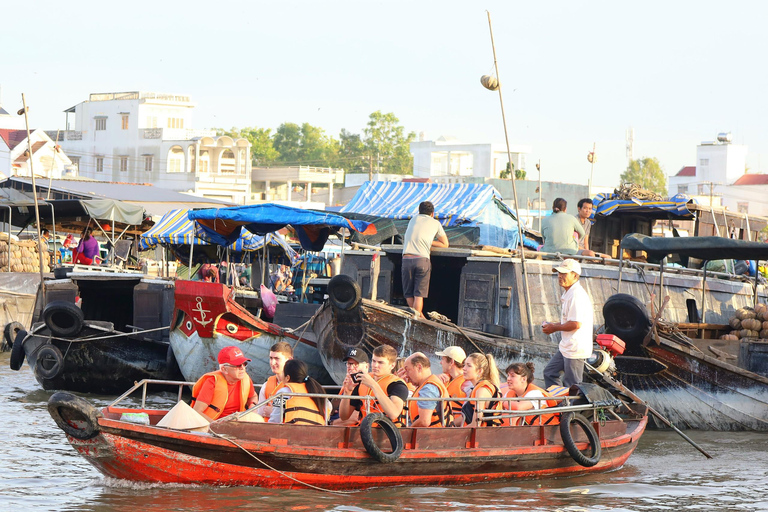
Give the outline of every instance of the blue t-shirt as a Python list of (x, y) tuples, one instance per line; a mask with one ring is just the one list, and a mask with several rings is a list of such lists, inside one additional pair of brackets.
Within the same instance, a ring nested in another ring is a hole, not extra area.
[[(419, 398), (440, 398), (440, 390), (436, 385), (432, 384), (426, 384), (419, 392)], [(429, 400), (421, 401), (423, 400), (418, 400), (417, 403), (418, 408), (428, 410), (433, 410), (436, 408), (438, 401)]]

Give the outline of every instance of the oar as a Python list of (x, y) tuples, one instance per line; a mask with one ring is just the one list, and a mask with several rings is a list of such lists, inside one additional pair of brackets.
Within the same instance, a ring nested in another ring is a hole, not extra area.
[(598, 372), (595, 368), (585, 362), (585, 366), (589, 369), (601, 375), (604, 380), (616, 390), (624, 394), (634, 401), (647, 407), (650, 413), (652, 414), (667, 426), (671, 428), (690, 444), (705, 456), (710, 459), (713, 457), (668, 420), (657, 411), (635, 394), (629, 390), (621, 383), (615, 380), (607, 374)]

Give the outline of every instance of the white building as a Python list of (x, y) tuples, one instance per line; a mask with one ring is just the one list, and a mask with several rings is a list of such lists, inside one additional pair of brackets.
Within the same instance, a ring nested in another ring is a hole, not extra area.
[(33, 170), (36, 176), (59, 178), (70, 173), (72, 162), (42, 130), (30, 130), (30, 136), (32, 159), (29, 158), (29, 145), (27, 139), (27, 133), (23, 116), (19, 116), (14, 113), (9, 113), (0, 106), (0, 171), (5, 177), (16, 176), (24, 176), (31, 177), (31, 170)]
[(747, 146), (743, 145), (732, 144), (730, 133), (720, 133), (716, 141), (706, 141), (697, 146), (697, 165), (684, 167), (675, 175), (669, 177), (668, 189), (670, 196), (681, 193), (694, 197), (701, 204), (710, 204), (710, 198), (714, 206), (723, 206), (721, 199), (724, 188), (734, 183), (745, 174)]
[[(414, 170), (413, 174), (415, 178), (428, 178), (435, 182), (461, 182), (468, 177), (483, 178), (487, 179), (500, 177), (501, 173), (506, 167), (509, 160), (505, 144), (493, 144), (489, 143), (475, 144), (462, 143), (451, 138), (441, 137), (433, 141), (419, 140), (410, 144), (410, 151), (414, 158)], [(512, 163), (515, 169), (526, 169), (526, 155), (530, 153), (530, 147), (517, 145), (511, 147)]]
[(731, 185), (726, 187), (718, 187), (715, 189), (721, 191), (722, 197), (722, 205), (726, 207), (731, 211), (753, 215), (768, 217), (768, 174), (744, 174)]
[[(91, 94), (88, 100), (67, 109), (67, 127), (59, 136), (60, 144), (78, 167), (80, 176), (104, 181), (136, 183), (150, 183), (160, 187), (244, 205), (250, 193), (251, 171), (250, 144), (246, 139), (235, 139), (225, 136), (216, 136), (214, 131), (192, 129), (194, 104), (188, 96), (135, 91), (131, 92)], [(68, 114), (74, 114), (73, 122)], [(55, 131), (48, 131), (54, 137)]]

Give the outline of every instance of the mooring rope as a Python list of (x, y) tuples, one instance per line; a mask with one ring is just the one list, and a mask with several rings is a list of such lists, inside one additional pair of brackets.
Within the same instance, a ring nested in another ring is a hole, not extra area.
[(328, 489), (316, 486), (300, 480), (284, 472), (274, 468), (257, 457), (252, 453), (231, 438), (217, 433), (212, 430), (208, 431), (216, 437), (218, 437), (229, 442), (238, 448), (258, 462), (267, 468), (287, 478), (307, 487), (317, 490), (334, 494), (347, 495), (354, 494), (358, 491), (344, 491)]
[(114, 338), (159, 331), (169, 329), (171, 328), (167, 326), (163, 327), (138, 331), (127, 333), (122, 333), (103, 336), (94, 337), (74, 338), (76, 339), (68, 338), (63, 338), (52, 336), (47, 337), (52, 340), (56, 340), (68, 342), (78, 342), (100, 340)]

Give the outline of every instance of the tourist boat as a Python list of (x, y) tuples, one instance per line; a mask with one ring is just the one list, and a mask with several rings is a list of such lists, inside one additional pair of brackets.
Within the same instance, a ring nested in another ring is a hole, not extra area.
[[(637, 365), (621, 368), (620, 357), (615, 358), (618, 368), (617, 375), (627, 387), (680, 427), (705, 430), (731, 431), (735, 430), (768, 431), (768, 361), (766, 340), (748, 339), (723, 340), (719, 337), (732, 331), (726, 320), (735, 313), (730, 302), (717, 303), (701, 300), (701, 309), (694, 307), (690, 310), (691, 321), (677, 322), (662, 320), (657, 323), (655, 332), (649, 332), (653, 323), (645, 303), (627, 294), (617, 294), (607, 300), (604, 310), (607, 331), (618, 334), (627, 344), (627, 353), (636, 357)], [(651, 257), (663, 260), (668, 256), (699, 259), (705, 261), (725, 259), (768, 261), (768, 244), (716, 237), (680, 238), (653, 238), (640, 235), (629, 235), (621, 241), (621, 247), (630, 251), (644, 251)], [(708, 277), (708, 272), (703, 272), (702, 279), (689, 295), (689, 301), (702, 297), (702, 290), (721, 287), (725, 284), (719, 279)], [(672, 301), (676, 299), (666, 286), (667, 279), (660, 279), (657, 297), (668, 295)], [(742, 283), (752, 294), (750, 306), (757, 304), (757, 276), (752, 286)], [(660, 318), (667, 318), (667, 308), (663, 306)]]
[[(235, 302), (230, 289), (222, 284), (187, 281), (178, 281), (175, 292), (176, 309), (170, 335), (171, 346), (185, 378), (193, 382), (207, 372), (217, 369), (217, 354), (224, 346), (237, 345), (252, 362), (248, 370), (252, 380), (263, 383), (271, 373), (268, 364), (270, 346), (279, 341), (286, 341), (294, 347), (294, 355), (309, 365), (309, 374), (321, 383), (328, 384), (332, 382), (320, 358), (312, 331), (306, 328), (291, 330), (262, 320)], [(323, 247), (331, 232), (343, 227), (351, 230), (374, 231), (367, 222), (348, 220), (335, 214), (305, 210), (274, 204), (262, 204), (249, 206), (214, 209), (190, 210), (188, 218), (195, 222), (196, 234), (202, 240), (224, 246), (240, 236), (242, 230), (265, 235), (289, 225), (296, 233), (304, 248), (308, 250), (318, 250)], [(266, 258), (254, 264), (255, 275), (268, 277), (266, 270)]]
[[(148, 408), (143, 401), (140, 408), (125, 408), (117, 401), (99, 411), (84, 399), (61, 391), (49, 399), (49, 411), (73, 447), (105, 476), (137, 482), (329, 490), (356, 490), (403, 485), (451, 485), (493, 481), (576, 476), (616, 469), (622, 466), (635, 449), (647, 423), (647, 407), (638, 404), (620, 405), (605, 417), (599, 411), (617, 404), (599, 406), (588, 399), (562, 406), (561, 425), (545, 425), (466, 428), (397, 428), (378, 414), (370, 414), (359, 427), (322, 426), (257, 423), (246, 421), (248, 411), (211, 422), (208, 433), (177, 430), (157, 425), (169, 411)], [(146, 424), (132, 423), (142, 416)]]

